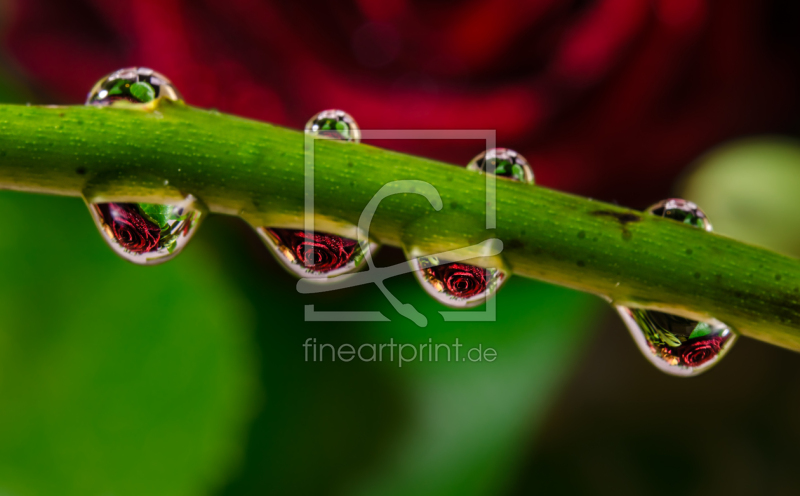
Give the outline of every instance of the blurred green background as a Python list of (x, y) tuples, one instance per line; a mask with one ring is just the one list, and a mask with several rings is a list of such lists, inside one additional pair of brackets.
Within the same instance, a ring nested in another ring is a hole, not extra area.
[[(274, 262), (253, 231), (238, 219), (216, 216), (208, 219), (186, 251), (170, 263), (154, 267), (136, 267), (116, 257), (100, 238), (82, 201), (4, 191), (0, 193), (0, 474), (0, 495), (253, 495), (257, 494), (460, 495), (592, 493), (673, 494), (795, 494), (798, 489), (800, 386), (800, 361), (794, 353), (742, 339), (721, 365), (705, 375), (687, 380), (664, 376), (642, 358), (624, 327), (599, 298), (515, 277), (497, 297), (498, 320), (491, 323), (445, 323), (435, 314), (442, 308), (424, 294), (411, 275), (390, 281), (389, 288), (401, 301), (411, 303), (430, 318), (428, 328), (419, 328), (398, 316), (375, 288), (366, 287), (313, 297), (296, 294), (293, 279)], [(762, 138), (727, 146), (708, 155), (697, 173), (685, 176), (680, 187), (705, 209), (718, 231), (798, 256), (798, 144), (784, 138)], [(413, 363), (306, 363), (302, 343), (311, 337), (326, 343), (436, 342), (495, 348), (498, 356), (494, 363)], [(380, 310), (394, 321), (386, 324), (302, 322), (306, 303), (319, 309)], [(1, 101), (25, 101), (27, 95), (6, 77), (0, 80)], [(378, 258), (378, 264), (399, 263), (401, 252), (387, 248)]]

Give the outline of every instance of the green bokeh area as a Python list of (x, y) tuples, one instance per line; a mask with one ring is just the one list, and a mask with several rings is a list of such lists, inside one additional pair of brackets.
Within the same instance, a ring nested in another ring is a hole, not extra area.
[(101, 240), (80, 200), (1, 192), (0, 197), (0, 357), (0, 493), (16, 495), (53, 494), (197, 494), (221, 481), (240, 458), (242, 438), (254, 410), (256, 356), (250, 345), (254, 313), (218, 266), (211, 265), (200, 246), (172, 264), (155, 267), (137, 267), (118, 259)]
[[(313, 296), (296, 294), (293, 279), (277, 265), (249, 227), (235, 218), (211, 216), (185, 251), (174, 260), (155, 267), (138, 267), (117, 258), (100, 237), (81, 200), (0, 191), (0, 399), (0, 495), (374, 494), (496, 494), (513, 483), (524, 451), (536, 438), (536, 428), (581, 354), (603, 304), (593, 297), (514, 277), (498, 295), (497, 322), (445, 323), (437, 312), (444, 309), (425, 294), (410, 274), (387, 282), (390, 289), (403, 303), (410, 303), (428, 317), (429, 325), (422, 329), (397, 314), (373, 286)], [(497, 350), (495, 362), (382, 363), (305, 361), (303, 343), (309, 338), (334, 345), (394, 342), (413, 343), (463, 343), (462, 351), (479, 345)], [(379, 310), (393, 321), (386, 323), (303, 322), (305, 304), (314, 304), (318, 310)], [(399, 253), (387, 250), (377, 263), (395, 263)]]

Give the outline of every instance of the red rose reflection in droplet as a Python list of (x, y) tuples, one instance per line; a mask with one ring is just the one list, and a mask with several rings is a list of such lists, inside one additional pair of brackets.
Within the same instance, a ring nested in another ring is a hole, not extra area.
[(334, 271), (348, 264), (356, 253), (357, 241), (347, 238), (332, 235), (315, 233), (311, 238), (303, 230), (268, 229), (269, 231), (291, 250), (297, 260), (302, 266), (311, 271), (323, 273)]
[(487, 285), (485, 268), (459, 263), (453, 263), (434, 267), (427, 269), (435, 279), (440, 280), (448, 294), (454, 297), (459, 298), (467, 299), (485, 292)]
[(110, 228), (114, 238), (121, 247), (133, 253), (141, 254), (157, 250), (161, 235), (161, 228), (141, 215), (137, 205), (132, 203), (105, 203), (97, 205), (104, 223)]
[(692, 343), (687, 343), (681, 353), (682, 360), (687, 367), (698, 367), (715, 358), (720, 353), (721, 347), (726, 338), (719, 336), (708, 339), (701, 339)]

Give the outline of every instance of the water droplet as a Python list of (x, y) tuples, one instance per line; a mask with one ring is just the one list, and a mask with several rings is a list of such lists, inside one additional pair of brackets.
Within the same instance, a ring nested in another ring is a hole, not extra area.
[(717, 321), (707, 323), (694, 321), (658, 311), (628, 308), (623, 306), (616, 306), (619, 312), (643, 354), (657, 367), (670, 375), (683, 376), (696, 375), (708, 369), (720, 360), (736, 341), (737, 336), (728, 326)]
[(493, 268), (486, 268), (460, 263), (448, 263), (441, 261), (436, 256), (424, 256), (409, 259), (415, 274), (425, 290), (437, 300), (445, 305), (456, 308), (469, 308), (482, 304), (497, 292), (507, 278), (507, 273), (501, 269)]
[(713, 229), (705, 214), (697, 205), (692, 202), (677, 198), (671, 198), (657, 203), (646, 209), (649, 213), (681, 222), (696, 227), (703, 229), (709, 232)]
[(95, 222), (104, 238), (114, 251), (127, 260), (140, 265), (153, 265), (170, 259), (179, 253), (193, 235), (206, 213), (205, 207), (191, 195), (182, 202), (166, 204), (144, 203), (90, 203), (89, 208)]
[(507, 148), (493, 148), (479, 154), (469, 162), (466, 169), (482, 172), (493, 171), (496, 176), (529, 184), (534, 184), (534, 175), (531, 167), (526, 159), (515, 151)]
[(177, 101), (182, 99), (181, 95), (168, 79), (159, 73), (145, 67), (130, 67), (115, 71), (97, 82), (90, 92), (87, 97), (86, 104), (101, 105), (108, 105), (118, 101), (125, 101), (133, 103), (147, 103), (159, 98), (164, 98)]
[(305, 127), (305, 132), (324, 138), (359, 143), (361, 138), (361, 132), (359, 127), (351, 115), (341, 110), (335, 109), (328, 109), (320, 112), (311, 118), (307, 123)]
[(273, 254), (291, 273), (304, 278), (318, 278), (323, 279), (330, 278), (359, 270), (363, 265), (368, 249), (371, 253), (377, 248), (376, 244), (365, 241), (361, 242), (352, 239), (329, 234), (316, 232), (309, 236), (304, 230), (279, 229), (262, 227), (257, 230)]
[[(645, 357), (661, 370), (671, 375), (682, 376), (696, 375), (708, 369), (720, 360), (736, 341), (737, 335), (732, 329), (719, 321), (699, 322), (659, 311), (626, 307), (617, 304), (616, 308)], [(702, 210), (693, 203), (682, 199), (672, 198), (660, 202), (647, 209), (648, 213), (681, 222), (706, 231), (711, 231), (712, 227)], [(702, 275), (695, 272), (693, 276), (697, 278)]]

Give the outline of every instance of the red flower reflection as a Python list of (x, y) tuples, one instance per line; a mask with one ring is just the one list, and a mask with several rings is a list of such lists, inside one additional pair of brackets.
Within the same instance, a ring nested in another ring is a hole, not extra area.
[(315, 233), (313, 237), (308, 237), (304, 231), (299, 230), (269, 229), (270, 233), (277, 238), (292, 251), (297, 261), (307, 269), (316, 272), (325, 273), (344, 267), (355, 255), (358, 243), (354, 240), (333, 235)]
[(96, 206), (104, 222), (111, 230), (115, 239), (119, 245), (130, 252), (139, 254), (153, 251), (157, 249), (161, 235), (161, 231), (159, 227), (141, 215), (136, 204), (120, 203), (103, 203)]
[(441, 281), (446, 292), (453, 297), (467, 299), (485, 292), (487, 283), (486, 278), (486, 269), (480, 267), (458, 263), (449, 264), (432, 267), (425, 269), (433, 279)]
[(725, 339), (724, 337), (713, 337), (715, 338), (701, 339), (692, 343), (688, 343), (682, 347), (681, 356), (682, 360), (687, 367), (697, 367), (711, 360), (717, 356)]

